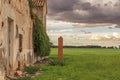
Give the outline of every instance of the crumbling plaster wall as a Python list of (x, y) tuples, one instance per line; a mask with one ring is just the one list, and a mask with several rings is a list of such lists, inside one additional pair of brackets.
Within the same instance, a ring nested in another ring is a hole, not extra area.
[[(30, 16), (29, 9), (28, 0), (0, 0), (0, 1), (2, 5), (0, 5), (0, 13), (1, 11), (0, 18), (0, 44), (2, 41), (3, 54), (5, 59), (5, 63), (6, 67), (9, 67), (9, 61), (10, 59), (11, 67), (9, 70), (15, 70), (18, 66), (18, 60), (20, 60), (20, 61), (22, 68), (24, 64), (30, 64), (28, 60), (29, 60), (28, 57), (29, 59), (28, 55), (32, 56), (33, 55), (32, 50), (32, 21)], [(9, 27), (8, 22), (8, 18), (12, 19), (13, 21), (13, 25), (11, 29), (12, 29), (11, 32), (12, 32), (12, 36), (9, 37), (12, 37), (12, 42), (13, 46), (11, 46), (12, 48), (11, 47), (12, 51), (11, 49), (12, 52), (10, 57), (8, 54), (9, 53), (8, 46), (8, 25)], [(21, 34), (23, 35), (22, 44), (22, 50), (20, 53), (19, 48), (19, 35), (17, 34)]]
[(2, 50), (3, 52), (2, 43), (2, 22), (1, 24), (2, 20), (1, 13), (2, 8), (2, 4), (3, 0), (0, 0), (0, 78), (1, 80), (5, 80), (5, 71), (4, 64), (3, 55)]

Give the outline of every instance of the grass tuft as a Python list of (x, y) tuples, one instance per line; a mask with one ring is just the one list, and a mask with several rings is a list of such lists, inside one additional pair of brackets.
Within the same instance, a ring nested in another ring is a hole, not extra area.
[(17, 79), (18, 80), (31, 80), (31, 77), (27, 76), (26, 77), (22, 77)]
[(26, 65), (24, 69), (25, 71), (26, 72), (29, 74), (34, 74), (38, 71), (40, 70), (40, 66), (38, 65), (34, 65), (36, 66), (29, 66), (28, 68)]
[(54, 60), (50, 62), (49, 65), (54, 66), (65, 66), (65, 60)]

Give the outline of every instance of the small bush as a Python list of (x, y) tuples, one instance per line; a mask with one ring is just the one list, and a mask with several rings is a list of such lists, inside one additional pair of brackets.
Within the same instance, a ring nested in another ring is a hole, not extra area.
[(18, 80), (31, 80), (31, 77), (27, 76), (26, 77), (22, 77), (17, 79)]
[(30, 67), (25, 66), (24, 70), (28, 73), (30, 74), (34, 74), (38, 71), (40, 70), (40, 66), (36, 65), (37, 66), (28, 66)]
[(57, 66), (64, 66), (65, 65), (65, 61), (63, 60), (55, 60), (51, 62), (50, 61), (49, 65), (55, 66), (59, 65)]

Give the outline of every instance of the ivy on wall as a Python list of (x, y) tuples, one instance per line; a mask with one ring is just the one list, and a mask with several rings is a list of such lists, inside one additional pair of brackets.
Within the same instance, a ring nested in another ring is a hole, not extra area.
[(33, 38), (34, 52), (35, 52), (37, 56), (43, 57), (44, 56), (48, 56), (50, 52), (50, 47), (49, 38), (44, 28), (42, 23), (36, 15), (35, 17), (34, 27), (33, 34)]
[(34, 9), (34, 4), (32, 0), (27, 0), (29, 1), (29, 5), (30, 13), (31, 17), (35, 15), (34, 14), (32, 11), (33, 7)]
[(43, 56), (48, 56), (50, 52), (50, 45), (49, 38), (46, 32), (42, 22), (41, 21), (36, 14), (33, 13), (32, 10), (34, 8), (34, 4), (33, 4), (32, 0), (29, 0), (30, 12), (31, 16), (34, 17), (33, 30), (33, 45), (34, 51), (36, 55), (36, 56), (45, 57)]

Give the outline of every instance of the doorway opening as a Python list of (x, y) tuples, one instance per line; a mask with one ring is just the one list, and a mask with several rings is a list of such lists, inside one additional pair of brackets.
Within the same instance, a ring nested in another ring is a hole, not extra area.
[(13, 59), (13, 34), (14, 30), (13, 32), (14, 28), (14, 20), (10, 18), (8, 18), (8, 34), (7, 38), (8, 44), (8, 52), (7, 65), (8, 71), (10, 72), (11, 67), (12, 69)]

